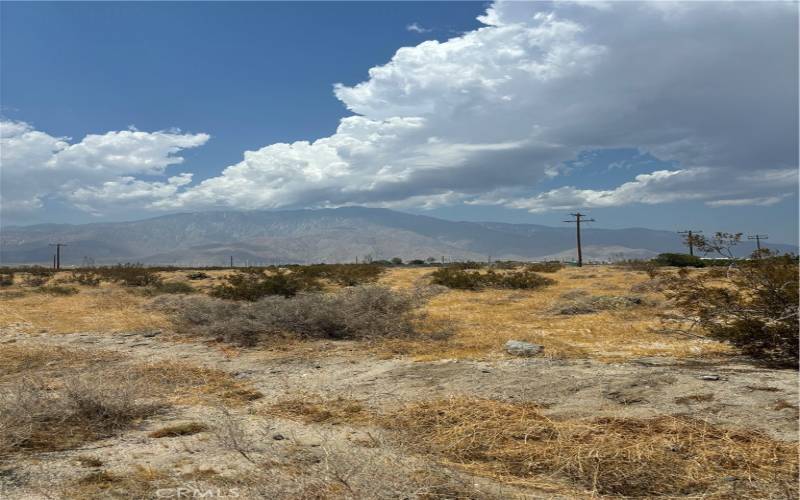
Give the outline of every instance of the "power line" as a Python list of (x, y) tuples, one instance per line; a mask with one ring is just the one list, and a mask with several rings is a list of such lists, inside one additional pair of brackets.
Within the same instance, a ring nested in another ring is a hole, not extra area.
[(703, 233), (701, 231), (686, 230), (684, 231), (678, 231), (678, 234), (687, 235), (685, 240), (689, 248), (689, 252), (691, 256), (694, 256), (693, 249), (694, 251), (694, 235)]
[(577, 263), (578, 267), (582, 267), (583, 263), (582, 258), (581, 235), (580, 226), (582, 222), (594, 222), (594, 219), (582, 219), (588, 215), (579, 212), (575, 213), (571, 213), (570, 215), (576, 218), (574, 220), (562, 221), (565, 222), (572, 223), (576, 223), (577, 256)]

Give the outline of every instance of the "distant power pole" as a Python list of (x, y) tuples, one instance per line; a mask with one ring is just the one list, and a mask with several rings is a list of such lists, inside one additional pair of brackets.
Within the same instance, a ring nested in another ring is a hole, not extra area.
[(230, 257), (230, 267), (233, 268), (234, 266), (234, 259), (232, 255)]
[(747, 236), (748, 240), (755, 240), (756, 242), (757, 250), (760, 257), (761, 247), (761, 240), (765, 240), (768, 239), (768, 235), (764, 234), (754, 234), (756, 235), (751, 235)]
[(56, 244), (51, 244), (48, 246), (56, 246), (55, 264), (54, 266), (56, 270), (60, 269), (60, 253), (61, 247), (66, 246), (68, 245), (61, 243), (54, 243)]
[(693, 250), (694, 248), (694, 235), (702, 233), (702, 231), (684, 230), (686, 231), (678, 231), (678, 234), (687, 235), (686, 240), (687, 244), (689, 248), (689, 252), (691, 256), (694, 256)]
[(577, 263), (578, 267), (582, 267), (583, 262), (582, 261), (581, 233), (581, 222), (594, 222), (594, 219), (583, 219), (586, 215), (579, 212), (570, 214), (572, 216), (576, 218), (573, 220), (565, 221), (563, 222), (576, 223), (577, 256)]

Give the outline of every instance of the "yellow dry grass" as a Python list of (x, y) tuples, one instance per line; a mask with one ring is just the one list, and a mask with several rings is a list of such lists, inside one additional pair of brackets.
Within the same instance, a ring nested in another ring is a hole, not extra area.
[(360, 401), (345, 397), (327, 398), (313, 394), (303, 394), (294, 397), (280, 400), (257, 412), (272, 416), (279, 416), (307, 423), (328, 423), (335, 424), (359, 422), (364, 422), (370, 419), (372, 415), (363, 405)]
[(535, 405), (463, 397), (410, 404), (382, 417), (383, 425), (398, 431), (408, 445), (422, 452), (436, 454), (446, 462), (460, 466), (474, 473), (513, 483), (541, 488), (575, 497), (603, 495), (628, 497), (757, 498), (797, 498), (796, 478), (798, 473), (797, 443), (779, 442), (757, 432), (725, 428), (686, 417), (612, 418), (552, 420), (541, 414)]
[[(429, 340), (389, 342), (386, 347), (398, 353), (414, 355), (418, 360), (458, 358), (483, 358), (503, 355), (503, 344), (510, 339), (528, 341), (545, 345), (545, 356), (560, 358), (581, 357), (613, 362), (633, 358), (653, 356), (688, 357), (716, 357), (732, 352), (728, 346), (716, 341), (669, 336), (657, 333), (659, 305), (568, 316), (554, 313), (553, 309), (565, 300), (560, 296), (570, 291), (583, 290), (593, 295), (629, 295), (631, 286), (649, 279), (644, 273), (627, 271), (607, 266), (593, 266), (581, 268), (568, 268), (544, 275), (557, 281), (554, 285), (531, 291), (519, 290), (450, 291), (432, 298), (425, 309), (431, 322), (452, 324), (454, 335), (445, 342), (433, 343)], [(390, 269), (380, 280), (385, 285), (400, 289), (426, 283), (433, 269), (418, 268), (412, 269)], [(652, 293), (650, 298), (657, 302), (664, 298)]]
[(105, 284), (99, 288), (77, 287), (81, 290), (78, 294), (66, 296), (52, 296), (29, 292), (16, 296), (22, 290), (12, 290), (3, 293), (16, 295), (0, 300), (0, 328), (10, 328), (24, 332), (72, 333), (77, 332), (99, 332), (108, 333), (169, 328), (170, 323), (164, 315), (156, 311), (150, 311), (141, 306), (149, 299), (130, 292), (117, 285)]

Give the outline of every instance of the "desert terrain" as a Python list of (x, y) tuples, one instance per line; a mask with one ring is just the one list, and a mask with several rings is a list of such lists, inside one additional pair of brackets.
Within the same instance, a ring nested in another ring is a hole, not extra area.
[[(614, 498), (627, 497), (744, 498), (796, 498), (798, 393), (796, 370), (763, 367), (716, 340), (663, 333), (658, 314), (671, 307), (646, 273), (619, 266), (568, 267), (546, 275), (555, 283), (535, 290), (491, 289), (476, 291), (437, 288), (426, 294), (417, 318), (420, 334), (379, 338), (310, 338), (286, 334), (250, 345), (194, 333), (177, 324), (166, 309), (153, 306), (161, 297), (115, 283), (63, 285), (78, 291), (44, 293), (18, 279), (0, 292), (0, 435), (0, 499), (94, 498)], [(380, 274), (377, 284), (403, 293), (427, 288), (434, 267), (394, 267)], [(190, 270), (160, 272), (165, 283), (185, 282), (199, 297), (232, 271), (216, 270), (189, 280)], [(526, 358), (507, 353), (504, 345), (511, 339), (543, 345), (542, 352)], [(48, 278), (53, 287), (68, 278), (69, 270)], [(339, 285), (327, 284), (324, 293), (335, 293)]]

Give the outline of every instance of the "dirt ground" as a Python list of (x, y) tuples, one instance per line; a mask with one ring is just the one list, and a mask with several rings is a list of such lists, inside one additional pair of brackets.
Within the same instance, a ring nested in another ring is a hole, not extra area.
[[(551, 478), (509, 481), (415, 449), (378, 418), (406, 404), (457, 397), (484, 398), (513, 403), (535, 403), (548, 419), (633, 418), (684, 416), (731, 428), (758, 431), (778, 442), (798, 441), (798, 380), (796, 371), (767, 369), (735, 356), (726, 346), (715, 342), (668, 337), (653, 332), (657, 299), (635, 312), (615, 311), (565, 317), (551, 312), (567, 291), (579, 289), (599, 293), (628, 293), (630, 286), (648, 279), (644, 274), (599, 267), (581, 270), (569, 269), (556, 273), (557, 285), (543, 292), (449, 292), (431, 299), (428, 316), (455, 324), (453, 337), (435, 344), (409, 341), (366, 344), (352, 341), (289, 341), (266, 348), (243, 348), (182, 337), (170, 331), (167, 320), (138, 308), (145, 298), (126, 300), (119, 289), (83, 290), (77, 296), (49, 298), (27, 295), (0, 301), (0, 350), (54, 352), (52, 360), (13, 369), (31, 376), (50, 376), (82, 356), (110, 353), (108, 365), (121, 374), (135, 364), (166, 367), (162, 363), (207, 368), (232, 381), (213, 385), (208, 394), (238, 390), (245, 398), (193, 398), (205, 385), (175, 397), (169, 409), (113, 436), (62, 451), (30, 452), (0, 458), (0, 498), (244, 498), (570, 498), (599, 496), (583, 487), (559, 483)], [(544, 356), (522, 359), (505, 354), (501, 345), (510, 338), (544, 344)], [(429, 269), (393, 270), (381, 280), (394, 287), (409, 287), (423, 278)], [(150, 434), (169, 425), (200, 423), (200, 432), (156, 438)], [(27, 383), (12, 372), (3, 383)]]

